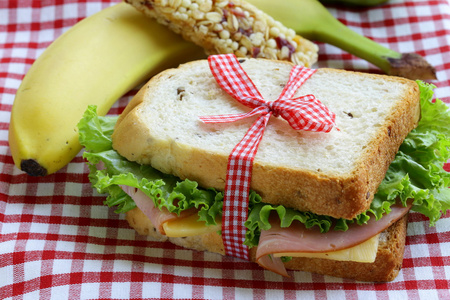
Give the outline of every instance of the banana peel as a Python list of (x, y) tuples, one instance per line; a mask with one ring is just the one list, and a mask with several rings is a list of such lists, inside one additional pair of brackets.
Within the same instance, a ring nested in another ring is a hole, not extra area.
[(435, 68), (428, 63), (423, 57), (415, 53), (400, 53), (385, 47), (359, 34), (347, 27), (333, 16), (318, 0), (285, 0), (281, 1), (263, 0), (246, 0), (281, 22), (286, 26), (293, 29), (300, 35), (313, 41), (328, 43), (367, 61), (375, 65), (388, 75), (399, 76), (415, 80), (419, 79), (424, 80), (432, 80), (437, 79)]

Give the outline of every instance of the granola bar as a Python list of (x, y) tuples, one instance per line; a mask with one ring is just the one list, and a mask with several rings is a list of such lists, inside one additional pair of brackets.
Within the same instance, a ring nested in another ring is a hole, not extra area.
[(148, 16), (167, 26), (176, 33), (180, 34), (186, 39), (204, 48), (206, 55), (226, 53), (233, 53), (238, 57), (248, 57), (287, 60), (299, 65), (303, 65), (309, 67), (317, 61), (318, 46), (310, 41), (296, 34), (294, 30), (288, 28), (254, 6), (244, 1), (238, 0), (231, 1), (227, 0), (125, 0), (130, 4)]

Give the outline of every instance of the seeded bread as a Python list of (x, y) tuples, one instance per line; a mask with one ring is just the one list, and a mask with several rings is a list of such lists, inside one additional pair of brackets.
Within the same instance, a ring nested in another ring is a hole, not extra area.
[[(420, 114), (418, 85), (414, 82), (403, 78), (352, 72), (333, 69), (319, 69), (299, 90), (295, 96), (313, 94), (335, 113), (338, 130), (327, 133), (318, 133), (293, 130), (283, 118), (272, 117), (269, 121), (254, 161), (251, 188), (263, 196), (263, 202), (282, 205), (302, 211), (310, 211), (318, 214), (350, 219), (368, 209), (375, 193), (400, 145), (408, 133), (416, 126)], [(167, 70), (150, 80), (131, 101), (119, 119), (113, 135), (113, 146), (118, 152), (129, 160), (151, 165), (162, 172), (197, 181), (200, 186), (224, 190), (228, 156), (236, 144), (240, 141), (255, 119), (251, 118), (232, 123), (220, 124), (204, 124), (197, 118), (200, 116), (247, 112), (251, 109), (244, 106), (223, 91), (212, 76), (206, 60), (200, 60), (183, 65), (176, 69)], [(292, 64), (286, 62), (257, 59), (245, 59), (241, 64), (266, 100), (275, 100), (287, 81)]]
[(125, 0), (130, 4), (146, 15), (157, 20), (161, 24), (165, 25), (184, 38), (204, 48), (206, 54), (210, 55), (214, 54), (233, 53), (238, 57), (248, 57), (287, 60), (299, 65), (312, 66), (317, 60), (318, 47), (310, 41), (300, 36), (254, 6), (245, 1), (237, 0), (145, 0)]
[[(375, 261), (372, 263), (362, 263), (346, 261), (338, 261), (325, 259), (296, 257), (285, 263), (287, 269), (310, 272), (326, 275), (363, 281), (380, 282), (391, 281), (395, 279), (401, 269), (403, 258), (406, 234), (407, 220), (407, 215), (406, 215), (380, 234), (379, 244)], [(217, 253), (224, 255), (224, 248), (221, 236), (215, 232), (210, 232), (203, 235), (179, 238), (170, 238), (157, 232), (148, 218), (142, 212), (138, 207), (126, 213), (126, 218), (130, 225), (141, 235), (147, 235), (158, 240), (163, 241), (167, 240), (179, 246), (200, 251), (207, 251)], [(250, 249), (251, 260), (255, 262), (256, 247)]]

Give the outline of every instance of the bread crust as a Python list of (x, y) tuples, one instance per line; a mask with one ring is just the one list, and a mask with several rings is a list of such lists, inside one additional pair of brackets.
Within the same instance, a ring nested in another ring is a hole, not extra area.
[[(376, 258), (373, 263), (362, 263), (347, 261), (339, 261), (317, 258), (313, 258), (295, 257), (291, 260), (285, 263), (286, 268), (291, 270), (311, 272), (319, 274), (351, 279), (360, 281), (377, 282), (385, 282), (394, 280), (401, 269), (403, 259), (408, 215), (405, 216), (385, 230), (380, 239)], [(126, 218), (132, 228), (142, 235), (147, 235), (162, 241), (167, 240), (179, 246), (199, 251), (207, 251), (225, 255), (223, 243), (221, 236), (216, 232), (211, 232), (197, 236), (178, 238), (169, 238), (157, 232), (148, 218), (142, 212), (138, 207), (126, 213)], [(256, 262), (256, 251), (257, 247), (250, 248), (250, 261)]]
[[(288, 168), (283, 166), (261, 164), (255, 158), (250, 188), (260, 194), (266, 203), (279, 204), (299, 210), (339, 218), (352, 219), (369, 208), (377, 189), (404, 138), (417, 124), (420, 117), (420, 108), (419, 104), (420, 94), (417, 84), (413, 81), (402, 78), (382, 75), (368, 74), (332, 69), (318, 69), (317, 74), (352, 74), (369, 78), (380, 78), (384, 80), (397, 82), (408, 87), (401, 100), (396, 103), (375, 134), (371, 136), (363, 153), (358, 159), (352, 173), (336, 176), (318, 171)], [(171, 173), (183, 179), (187, 178), (198, 182), (200, 186), (223, 190), (225, 185), (228, 154), (212, 153), (200, 148), (191, 147), (187, 148), (173, 141), (159, 141), (152, 135), (151, 128), (142, 120), (140, 108), (145, 101), (150, 101), (152, 89), (178, 72), (176, 68), (161, 73), (146, 84), (132, 100), (120, 117), (113, 135), (113, 147), (123, 156), (130, 160), (145, 164), (149, 164), (163, 172)], [(184, 68), (194, 67), (197, 62), (189, 62)], [(288, 62), (277, 63), (290, 65)]]

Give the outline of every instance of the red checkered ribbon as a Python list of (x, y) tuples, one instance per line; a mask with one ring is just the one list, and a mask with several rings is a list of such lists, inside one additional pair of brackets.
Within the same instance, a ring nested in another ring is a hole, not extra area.
[(248, 259), (248, 249), (244, 244), (246, 229), (244, 225), (248, 212), (248, 199), (250, 188), (253, 161), (268, 121), (272, 115), (284, 117), (293, 129), (300, 130), (328, 132), (335, 126), (335, 115), (331, 111), (312, 95), (308, 95), (292, 98), (297, 90), (315, 71), (301, 66), (294, 66), (291, 70), (289, 79), (279, 97), (274, 101), (266, 102), (233, 54), (215, 55), (208, 58), (210, 68), (218, 84), (230, 95), (238, 101), (254, 110), (248, 113), (211, 116), (203, 116), (199, 118), (205, 123), (218, 123), (231, 122), (259, 114), (260, 115), (242, 139), (235, 147), (229, 156), (227, 169), (222, 220), (222, 236), (227, 255)]

